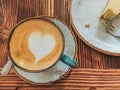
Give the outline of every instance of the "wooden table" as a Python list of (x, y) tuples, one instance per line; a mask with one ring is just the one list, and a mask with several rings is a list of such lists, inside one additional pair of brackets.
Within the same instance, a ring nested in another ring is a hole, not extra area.
[[(54, 84), (50, 85), (32, 85), (20, 79), (14, 72), (14, 70), (11, 70), (11, 71), (8, 75), (4, 76), (0, 75), (0, 90), (8, 89), (9, 90), (31, 90), (35, 89), (39, 90), (48, 89), (54, 90), (52, 89), (58, 90), (67, 89), (73, 89), (78, 90), (76, 89), (83, 90), (101, 90), (106, 89), (115, 90), (120, 89), (120, 57), (117, 57), (103, 54), (93, 49), (88, 46), (78, 38), (79, 37), (75, 33), (75, 35), (77, 39), (78, 46), (77, 44), (78, 50), (76, 59), (78, 60), (79, 64), (78, 63), (78, 68), (74, 69), (63, 79), (58, 81)], [(4, 66), (7, 61), (8, 54), (7, 53), (7, 43), (8, 37), (11, 31), (11, 28), (15, 26), (17, 22), (18, 22), (26, 18), (36, 16), (41, 16), (43, 15), (48, 16), (55, 17), (67, 23), (73, 30), (74, 32), (74, 29), (72, 25), (71, 12), (71, 1), (69, 0), (0, 0), (0, 69)]]

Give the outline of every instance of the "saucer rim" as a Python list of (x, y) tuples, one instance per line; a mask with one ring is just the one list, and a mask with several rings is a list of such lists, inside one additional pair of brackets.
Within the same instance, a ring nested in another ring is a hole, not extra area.
[(51, 81), (44, 83), (40, 83), (34, 82), (28, 79), (27, 79), (19, 74), (15, 68), (14, 69), (15, 73), (18, 77), (24, 81), (30, 83), (28, 84), (37, 85), (49, 85), (54, 83), (62, 79), (63, 78), (70, 72), (71, 68), (70, 67), (66, 73), (65, 71), (65, 74), (61, 76), (56, 80), (55, 81)]
[[(17, 69), (16, 71), (14, 64), (13, 66), (13, 70), (14, 69), (16, 75), (20, 78), (26, 82), (30, 83), (28, 84), (39, 85), (47, 85), (52, 84), (60, 80), (66, 76), (68, 74), (70, 73), (68, 72), (70, 72), (72, 68), (70, 66), (68, 70), (68, 71), (64, 72), (66, 73), (64, 74), (57, 79), (58, 80), (51, 81), (44, 83), (40, 83), (34, 82), (28, 79), (27, 79), (18, 73)], [(70, 26), (68, 26), (65, 22), (60, 20), (60, 19), (53, 17), (49, 17), (51, 16), (47, 17), (49, 16), (43, 16), (43, 19), (45, 17), (46, 18), (55, 19), (59, 21), (66, 26), (67, 26), (67, 27), (71, 34), (74, 40), (75, 44), (75, 50), (74, 57), (73, 58), (77, 61), (79, 60), (76, 60), (77, 58), (78, 47), (77, 46), (77, 40), (74, 33), (74, 30), (71, 29)]]

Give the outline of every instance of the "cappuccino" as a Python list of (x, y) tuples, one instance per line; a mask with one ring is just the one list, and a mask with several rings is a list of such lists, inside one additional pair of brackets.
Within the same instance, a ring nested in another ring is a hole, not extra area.
[(46, 20), (42, 19), (31, 19), (24, 21), (16, 26), (13, 32), (11, 37), (10, 38), (9, 45), (9, 49), (11, 57), (14, 63), (24, 69), (29, 70), (43, 70), (48, 68), (54, 64), (58, 60), (61, 55), (63, 51), (64, 45), (64, 38), (61, 32), (58, 27), (57, 27), (52, 23)]

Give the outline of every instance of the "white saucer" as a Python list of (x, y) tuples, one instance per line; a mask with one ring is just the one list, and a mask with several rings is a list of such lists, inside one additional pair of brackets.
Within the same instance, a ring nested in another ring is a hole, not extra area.
[[(58, 63), (51, 68), (45, 71), (37, 73), (32, 73), (26, 72), (22, 70), (21, 71), (18, 67), (14, 66), (16, 72), (18, 76), (24, 80), (30, 82), (28, 83), (39, 84), (48, 84), (60, 79), (66, 75), (67, 75), (70, 70), (70, 67), (63, 63), (64, 62), (59, 61)], [(65, 48), (64, 53), (69, 56), (73, 58), (74, 58), (76, 51), (76, 42), (74, 37), (70, 29), (68, 29), (66, 25), (62, 23), (58, 20), (53, 18), (49, 18), (49, 20), (56, 24), (61, 30), (63, 33), (65, 37)]]
[[(74, 27), (77, 29), (75, 30), (78, 35), (86, 44), (99, 51), (110, 55), (120, 56), (120, 38), (117, 38), (107, 33), (104, 26), (99, 23), (99, 19), (106, 5), (109, 0), (72, 0), (71, 10), (72, 20), (73, 18)], [(90, 27), (85, 27), (86, 24), (90, 24)]]

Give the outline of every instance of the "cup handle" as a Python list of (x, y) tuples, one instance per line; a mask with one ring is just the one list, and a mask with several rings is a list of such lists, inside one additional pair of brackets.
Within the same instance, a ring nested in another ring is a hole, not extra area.
[(64, 54), (63, 54), (60, 59), (60, 60), (69, 66), (74, 68), (75, 67), (77, 66), (77, 61)]

